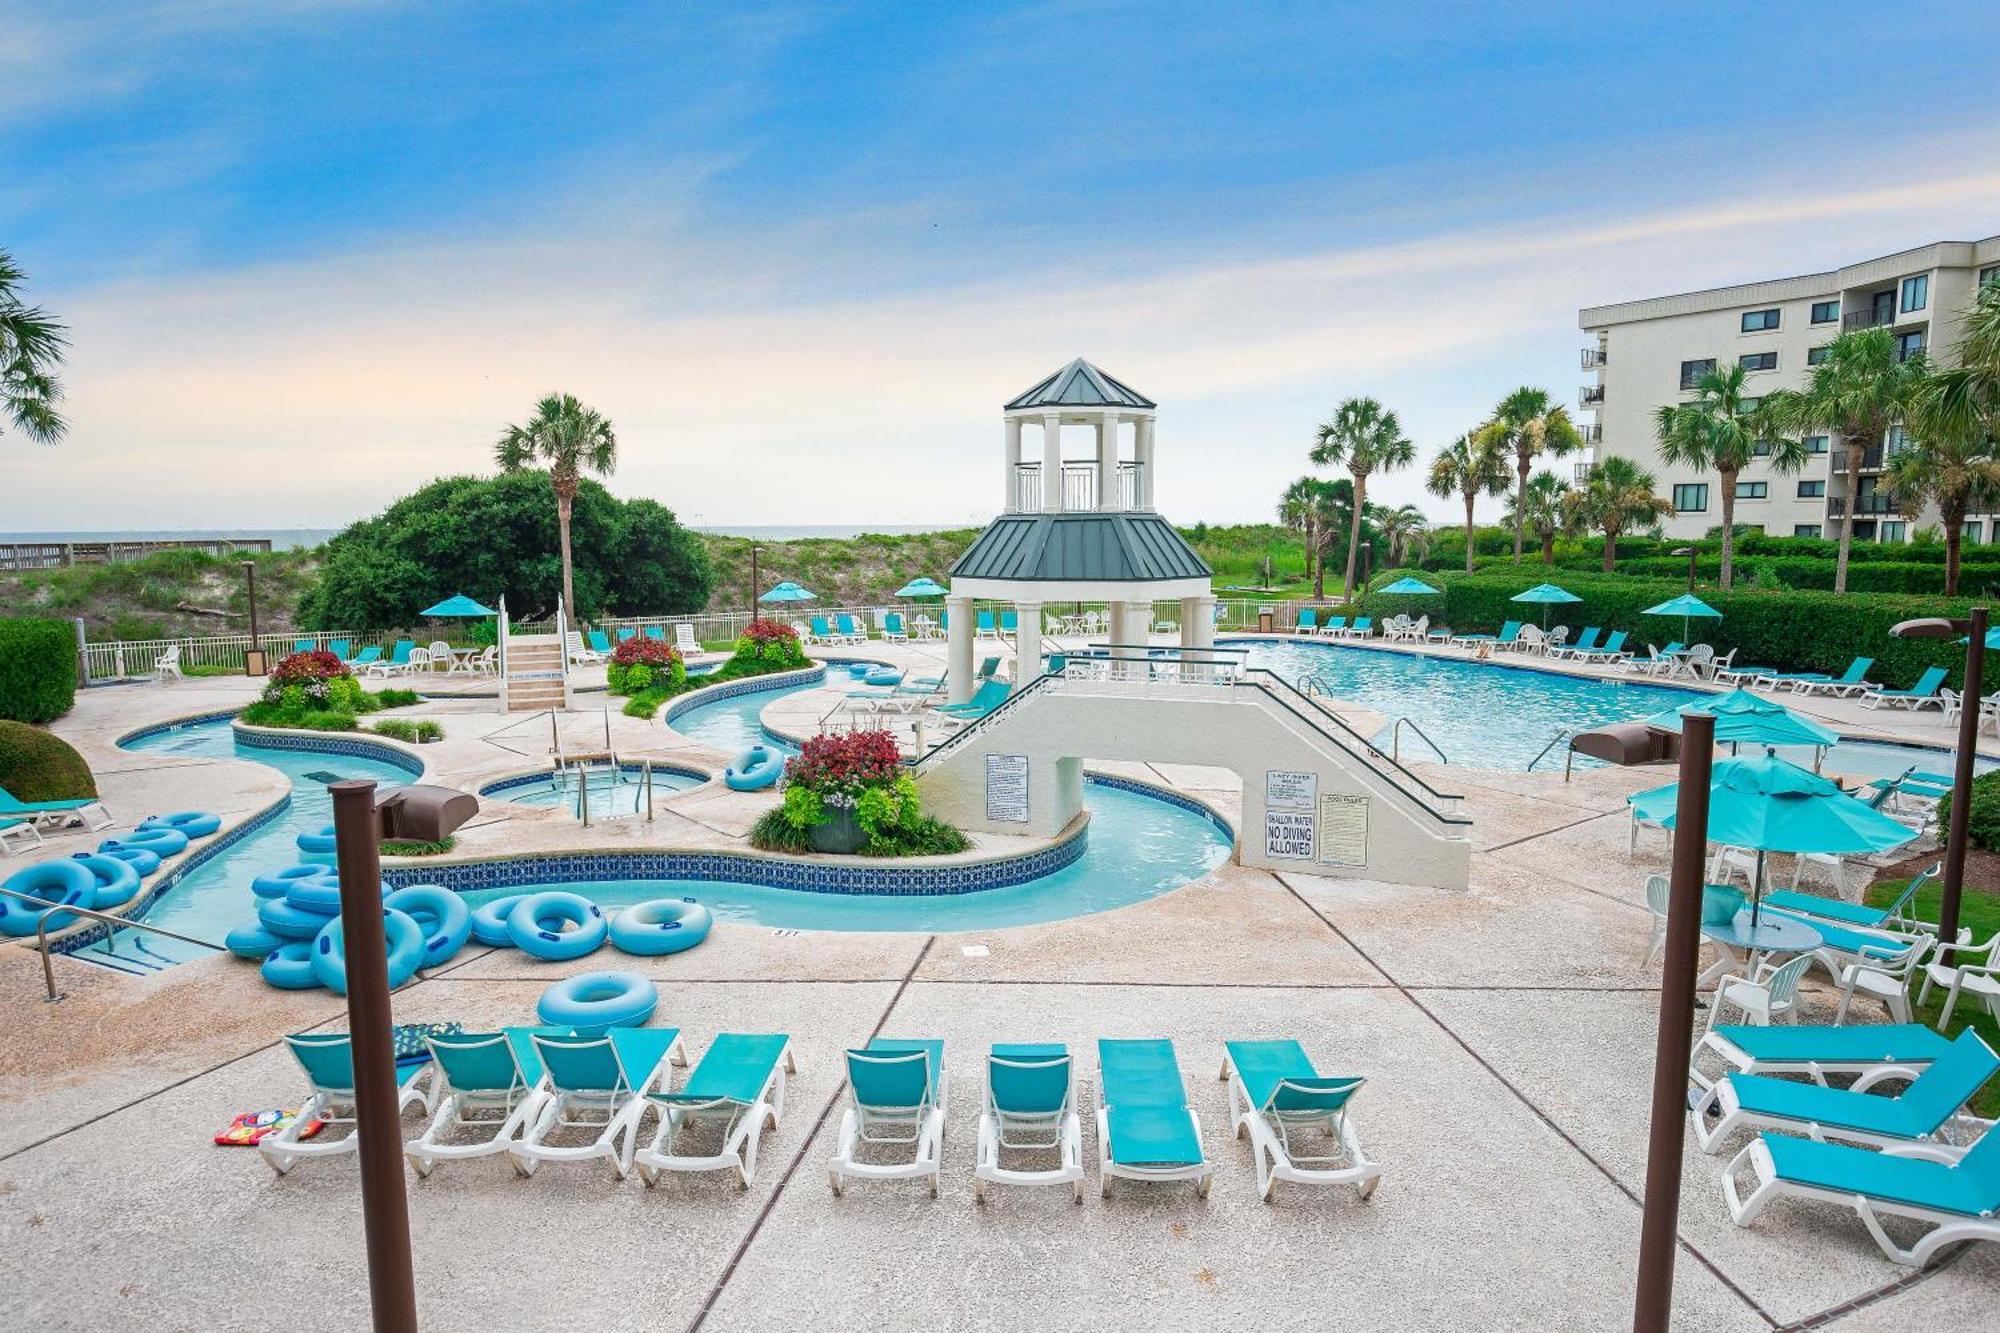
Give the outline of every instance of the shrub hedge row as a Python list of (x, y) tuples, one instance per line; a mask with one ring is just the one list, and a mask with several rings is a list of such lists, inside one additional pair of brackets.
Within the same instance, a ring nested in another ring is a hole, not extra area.
[(30, 725), (0, 720), (0, 785), (18, 800), (29, 802), (93, 798), (98, 794), (92, 773), (77, 751), (55, 735)]
[[(1735, 663), (1796, 671), (1842, 672), (1856, 655), (1876, 659), (1868, 679), (1906, 688), (1929, 666), (1945, 666), (1952, 672), (1947, 684), (1955, 688), (1962, 673), (1963, 648), (1947, 640), (1900, 640), (1889, 637), (1888, 629), (1899, 621), (1923, 616), (1964, 615), (1972, 604), (1966, 599), (1874, 593), (1837, 594), (1801, 590), (1701, 589), (1697, 596), (1723, 614), (1721, 620), (1694, 620), (1693, 637), (1723, 653), (1736, 650)], [(1509, 619), (1539, 620), (1541, 607), (1510, 602), (1510, 598), (1541, 580), (1545, 571), (1536, 565), (1505, 574), (1426, 572), (1420, 577), (1443, 590), (1445, 596), (1414, 599), (1372, 591), (1413, 571), (1386, 571), (1375, 578), (1362, 602), (1363, 612), (1380, 618), (1413, 610), (1459, 630), (1493, 630)], [(1549, 625), (1593, 626), (1630, 631), (1629, 648), (1663, 644), (1682, 635), (1680, 620), (1640, 614), (1644, 609), (1685, 592), (1685, 582), (1564, 571), (1558, 583), (1583, 601), (1549, 607)]]
[[(1943, 567), (1936, 563), (1893, 561), (1850, 562), (1848, 591), (1927, 595), (1940, 593), (1943, 586)], [(1740, 587), (1767, 570), (1789, 588), (1832, 590), (1836, 565), (1832, 561), (1800, 557), (1749, 556), (1736, 559), (1735, 576)], [(1667, 556), (1618, 561), (1619, 573), (1668, 579), (1686, 578), (1687, 558)], [(1966, 561), (1961, 564), (1960, 588), (1967, 593), (1976, 593), (2000, 584), (2000, 562), (1989, 560), (1978, 562)], [(1712, 582), (1720, 578), (1720, 558), (1697, 557), (1697, 578)]]
[(0, 618), (0, 719), (42, 724), (65, 714), (73, 707), (76, 685), (76, 640), (74, 626), (58, 619)]

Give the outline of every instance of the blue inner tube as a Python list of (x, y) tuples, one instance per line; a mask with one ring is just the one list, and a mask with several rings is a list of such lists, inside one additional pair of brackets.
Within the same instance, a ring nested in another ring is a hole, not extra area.
[(284, 898), (296, 882), (329, 877), (335, 873), (333, 867), (316, 863), (294, 865), (283, 869), (264, 873), (253, 879), (250, 887), (254, 895), (260, 898)]
[(642, 1027), (657, 1007), (658, 993), (654, 983), (639, 974), (619, 971), (596, 971), (565, 978), (549, 986), (538, 1003), (538, 1014), (544, 1023), (575, 1028), (580, 1035), (598, 1035), (610, 1027)]
[[(254, 919), (232, 929), (225, 936), (224, 945), (236, 957), (262, 960), (289, 942), (265, 929)], [(303, 947), (309, 950), (309, 941), (290, 941)], [(306, 959), (309, 968), (309, 954), (303, 951), (300, 956)]]
[(892, 687), (902, 683), (905, 673), (900, 670), (885, 667), (869, 671), (864, 678), (864, 683), (870, 686), (883, 687)]
[(784, 771), (785, 757), (772, 748), (759, 745), (746, 750), (724, 771), (724, 782), (730, 789), (741, 791), (762, 790), (775, 784)]
[[(414, 919), (402, 911), (384, 909), (384, 926), (387, 939), (388, 983), (392, 989), (411, 980), (423, 960), (423, 932)], [(320, 983), (336, 993), (344, 995), (346, 978), (343, 922), (337, 917), (327, 922), (311, 945), (311, 965)]]
[(160, 865), (160, 856), (151, 850), (137, 847), (113, 847), (101, 850), (96, 854), (124, 861), (131, 865), (141, 878), (147, 877), (157, 872)]
[(138, 892), (140, 885), (139, 873), (129, 862), (103, 854), (76, 853), (71, 859), (88, 870), (94, 878), (94, 891), (91, 901), (81, 904), (101, 911), (127, 902)]
[(311, 854), (332, 854), (335, 850), (335, 841), (334, 826), (329, 823), (316, 830), (303, 831), (296, 836), (295, 842), (300, 851)]
[(315, 988), (321, 985), (315, 966), (315, 945), (310, 941), (285, 941), (265, 957), (259, 971), (267, 984), (279, 989), (300, 990)]
[(437, 885), (411, 885), (391, 893), (384, 901), (386, 906), (410, 915), (424, 932), (424, 966), (433, 966), (453, 957), (465, 944), (471, 931), (471, 911), (461, 896)]
[(470, 919), (471, 937), (479, 943), (491, 947), (513, 947), (513, 941), (507, 930), (507, 916), (527, 895), (517, 894), (497, 898), (472, 910)]
[[(341, 908), (340, 887), (336, 871), (331, 867), (320, 867), (322, 874), (316, 877), (298, 876), (291, 879), (286, 888), (285, 899), (293, 908), (326, 916), (339, 915)], [(390, 891), (385, 885), (381, 891), (385, 901)]]
[(97, 850), (103, 852), (124, 848), (135, 848), (147, 850), (162, 858), (180, 853), (188, 847), (189, 839), (185, 834), (172, 828), (155, 827), (120, 837), (107, 838), (100, 843)]
[(608, 930), (611, 943), (621, 951), (638, 956), (659, 956), (687, 950), (702, 942), (709, 934), (714, 919), (708, 908), (691, 899), (660, 899), (643, 902), (617, 912), (610, 920)]
[(199, 811), (183, 811), (161, 816), (151, 816), (141, 822), (137, 827), (142, 832), (162, 828), (178, 831), (191, 840), (210, 836), (219, 831), (221, 824), (220, 817), (212, 813)]
[[(36, 935), (40, 919), (49, 906), (91, 907), (99, 880), (91, 871), (77, 861), (65, 859), (30, 865), (14, 872), (5, 882), (6, 888), (37, 900), (40, 906), (8, 895), (0, 895), (0, 931), (12, 936)], [(50, 916), (47, 924), (52, 930), (71, 924), (78, 919), (72, 912)]]
[(551, 891), (529, 895), (514, 906), (507, 918), (507, 931), (514, 945), (532, 956), (553, 962), (577, 958), (592, 952), (604, 942), (608, 929), (601, 909), (589, 899), (577, 893)]
[(283, 899), (258, 899), (256, 913), (259, 924), (270, 933), (286, 939), (309, 941), (315, 939), (333, 917), (332, 914), (304, 910)]

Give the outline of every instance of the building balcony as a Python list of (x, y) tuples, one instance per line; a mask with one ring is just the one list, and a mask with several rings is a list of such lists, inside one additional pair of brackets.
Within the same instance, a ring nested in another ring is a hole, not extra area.
[(1598, 369), (1607, 365), (1608, 361), (1607, 352), (1604, 346), (1581, 348), (1580, 362), (1582, 370), (1587, 371)]
[(1591, 423), (1577, 425), (1578, 434), (1586, 447), (1600, 445), (1603, 438), (1603, 427), (1601, 423)]
[(1583, 386), (1579, 392), (1579, 407), (1585, 410), (1591, 410), (1601, 406), (1605, 399), (1605, 388), (1602, 384)]
[(1042, 464), (1022, 463), (1015, 466), (1010, 508), (1017, 512), (1092, 512), (1107, 508), (1130, 511), (1148, 508), (1143, 464), (1135, 461), (1116, 463), (1111, 484), (1116, 503), (1108, 506), (1099, 504), (1099, 466), (1094, 462), (1063, 463), (1060, 468), (1057, 497), (1060, 503), (1045, 505)]
[(1595, 462), (1584, 461), (1573, 463), (1573, 480), (1576, 485), (1587, 485), (1596, 466)]
[[(1901, 511), (1892, 497), (1878, 493), (1869, 493), (1859, 497), (1852, 505), (1852, 512), (1857, 516), (1897, 515)], [(1830, 517), (1844, 517), (1849, 511), (1849, 503), (1845, 497), (1832, 497), (1827, 500), (1827, 512)]]
[[(1881, 445), (1874, 445), (1861, 450), (1860, 470), (1865, 472), (1882, 470), (1885, 464), (1885, 448)], [(1850, 449), (1842, 447), (1832, 450), (1830, 461), (1831, 471), (1836, 475), (1844, 475), (1848, 470), (1850, 463), (1849, 457)]]

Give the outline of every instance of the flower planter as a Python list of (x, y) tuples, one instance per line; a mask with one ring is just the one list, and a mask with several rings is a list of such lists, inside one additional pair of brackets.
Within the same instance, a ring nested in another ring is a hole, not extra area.
[(828, 811), (829, 818), (823, 823), (812, 826), (808, 831), (809, 843), (816, 852), (835, 854), (852, 854), (858, 851), (865, 841), (865, 835), (859, 823), (855, 810), (848, 808), (835, 808)]

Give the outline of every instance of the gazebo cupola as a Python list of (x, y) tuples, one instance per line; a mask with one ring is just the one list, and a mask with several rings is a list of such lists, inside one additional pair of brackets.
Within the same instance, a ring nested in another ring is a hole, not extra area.
[[(1174, 528), (1154, 511), (1154, 428), (1157, 404), (1079, 357), (1005, 405), (1005, 509), (950, 570), (950, 676), (953, 698), (965, 699), (971, 688), (976, 599), (1010, 602), (1017, 610), (1016, 681), (1040, 675), (1043, 606), (1080, 601), (1109, 603), (1113, 644), (1142, 643), (1150, 632), (1154, 602), (1179, 600), (1182, 644), (1206, 648), (1213, 640), (1212, 572)], [(1079, 427), (1089, 451), (1069, 458), (1064, 451), (1064, 427)], [(1038, 453), (1024, 457), (1024, 426), (1033, 426)]]

